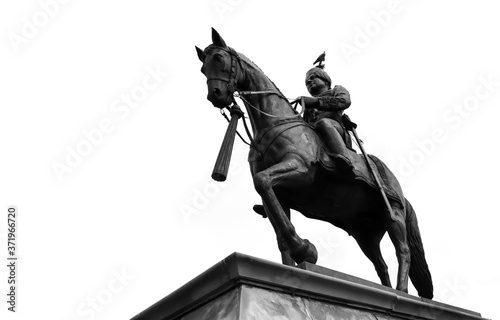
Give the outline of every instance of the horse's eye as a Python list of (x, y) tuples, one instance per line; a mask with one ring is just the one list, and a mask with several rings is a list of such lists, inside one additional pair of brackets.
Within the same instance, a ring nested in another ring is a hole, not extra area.
[(214, 56), (214, 60), (219, 61), (221, 61), (223, 58), (221, 54), (215, 54)]

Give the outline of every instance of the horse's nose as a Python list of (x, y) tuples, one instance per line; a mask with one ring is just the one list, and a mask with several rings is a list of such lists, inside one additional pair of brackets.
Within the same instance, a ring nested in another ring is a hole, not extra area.
[(220, 103), (220, 99), (221, 101), (223, 96), (223, 92), (220, 88), (216, 87), (212, 87), (208, 92), (208, 94), (207, 99), (213, 103), (213, 104), (217, 104)]
[(211, 91), (209, 90), (207, 98), (208, 100), (213, 101), (213, 99), (216, 99), (220, 97), (222, 93), (220, 89), (217, 87), (216, 87), (211, 90)]

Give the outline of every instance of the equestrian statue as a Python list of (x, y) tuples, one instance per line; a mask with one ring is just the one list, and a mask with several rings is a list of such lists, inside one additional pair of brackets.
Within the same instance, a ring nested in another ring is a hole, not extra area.
[[(315, 247), (309, 240), (299, 237), (290, 219), (290, 209), (296, 210), (307, 217), (328, 222), (344, 230), (355, 239), (362, 250), (373, 264), (382, 284), (391, 287), (387, 266), (381, 254), (380, 242), (387, 231), (396, 251), (398, 268), (396, 289), (407, 292), (409, 277), (421, 297), (433, 299), (433, 288), (431, 275), (426, 261), (416, 215), (409, 201), (404, 197), (401, 187), (394, 174), (375, 156), (366, 154), (356, 133), (356, 126), (343, 112), (351, 105), (349, 92), (339, 84), (332, 87), (332, 81), (324, 69), (324, 53), (316, 60), (317, 65), (306, 73), (306, 86), (312, 97), (300, 97), (291, 103), (276, 86), (251, 60), (227, 45), (216, 30), (212, 28), (212, 44), (202, 50), (196, 46), (198, 57), (202, 63), (201, 72), (207, 77), (208, 99), (218, 109), (230, 109), (231, 119), (212, 177), (223, 182), (228, 167), (238, 119), (246, 116), (236, 103), (235, 96), (243, 101), (252, 131), (244, 124), (251, 141), (248, 159), (255, 189), (261, 197), (263, 205), (255, 205), (254, 210), (268, 218), (274, 228), (283, 263), (291, 266), (305, 262), (316, 263), (318, 255)], [(349, 131), (353, 134), (363, 153), (359, 155), (352, 147)], [(300, 103), (304, 112), (297, 112), (295, 102)]]

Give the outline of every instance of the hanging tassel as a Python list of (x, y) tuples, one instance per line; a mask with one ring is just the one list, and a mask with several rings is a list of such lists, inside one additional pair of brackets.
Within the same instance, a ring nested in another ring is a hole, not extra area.
[(233, 148), (237, 125), (239, 119), (243, 114), (240, 108), (237, 104), (233, 104), (230, 111), (231, 118), (218, 155), (211, 177), (215, 180), (221, 182), (226, 180), (228, 172)]

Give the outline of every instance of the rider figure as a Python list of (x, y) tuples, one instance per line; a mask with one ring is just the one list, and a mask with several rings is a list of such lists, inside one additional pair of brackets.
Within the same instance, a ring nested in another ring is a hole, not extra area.
[(329, 151), (334, 154), (335, 163), (338, 169), (345, 173), (352, 172), (353, 166), (349, 156), (349, 152), (347, 148), (352, 148), (350, 137), (345, 128), (342, 119), (343, 113), (351, 104), (349, 92), (343, 87), (337, 84), (331, 89), (331, 80), (329, 76), (321, 65), (313, 68), (307, 72), (305, 81), (307, 89), (312, 97), (298, 97), (299, 101), (303, 99), (305, 105), (304, 120), (313, 125), (324, 141)]
[[(335, 167), (345, 174), (353, 173), (353, 166), (347, 148), (352, 149), (352, 144), (350, 136), (347, 132), (345, 125), (349, 126), (356, 125), (343, 116), (345, 111), (351, 104), (349, 92), (343, 87), (337, 84), (331, 89), (331, 79), (320, 63), (318, 67), (314, 67), (307, 72), (305, 82), (308, 90), (312, 97), (303, 96), (296, 99), (295, 101), (299, 101), (303, 100), (305, 105), (304, 120), (314, 126), (316, 131), (320, 134), (330, 152), (334, 154)], [(255, 212), (265, 217), (267, 217), (262, 205), (255, 205), (253, 208)]]

